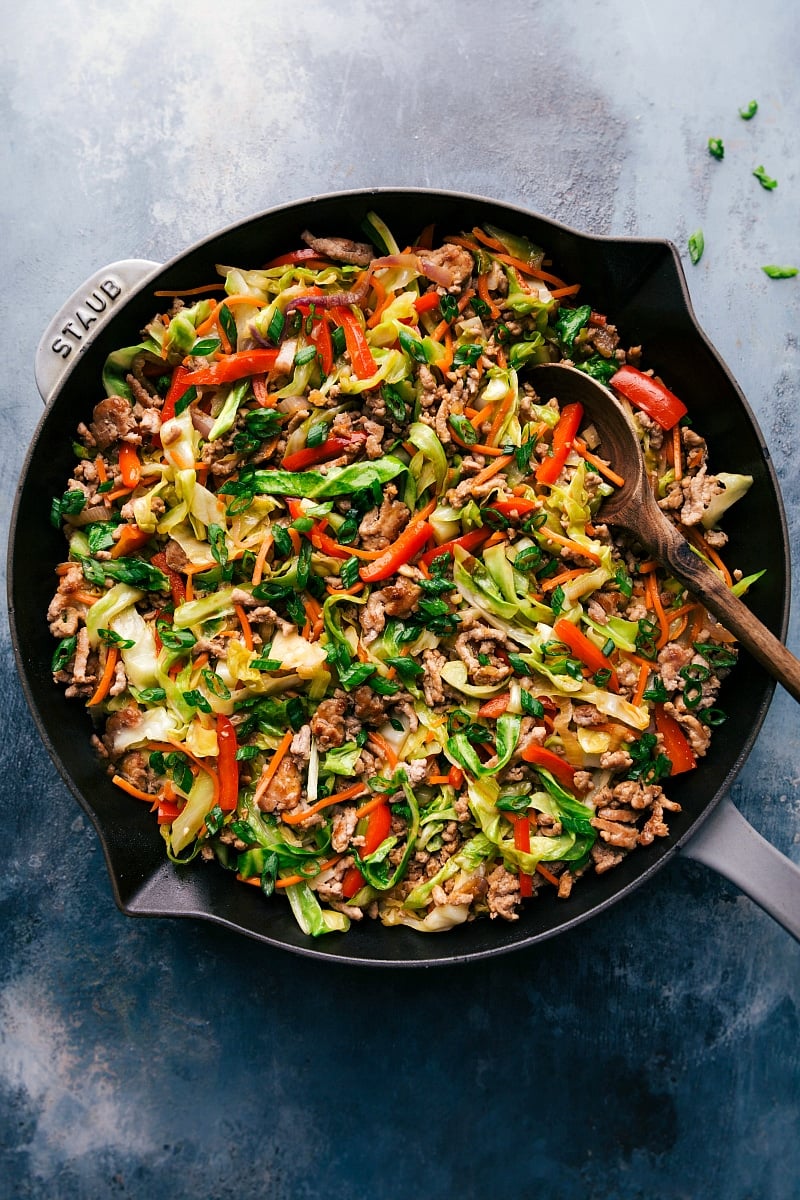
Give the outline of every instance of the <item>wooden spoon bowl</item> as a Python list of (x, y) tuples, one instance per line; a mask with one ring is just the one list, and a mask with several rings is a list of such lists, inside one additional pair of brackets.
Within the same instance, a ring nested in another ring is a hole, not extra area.
[(535, 386), (543, 402), (555, 397), (561, 404), (580, 403), (598, 432), (602, 455), (625, 481), (602, 505), (601, 518), (604, 522), (624, 529), (633, 535), (649, 554), (668, 567), (670, 571), (741, 643), (764, 668), (785, 687), (796, 700), (800, 700), (800, 662), (766, 626), (758, 620), (717, 574), (695, 552), (676, 526), (658, 506), (647, 475), (639, 438), (625, 408), (612, 391), (585, 373), (569, 365), (553, 363), (535, 367)]

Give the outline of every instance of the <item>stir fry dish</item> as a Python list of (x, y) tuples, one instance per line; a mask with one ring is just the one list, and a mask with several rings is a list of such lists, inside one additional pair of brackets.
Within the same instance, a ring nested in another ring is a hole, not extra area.
[(536, 364), (564, 360), (608, 384), (631, 409), (659, 505), (738, 595), (755, 581), (725, 567), (720, 517), (753, 481), (747, 476), (710, 472), (706, 444), (680, 399), (641, 364), (641, 347), (622, 348), (616, 327), (551, 270), (540, 247), (500, 229), (421, 230), (415, 244), (401, 249), (378, 214), (369, 214), (364, 243), (306, 233), (302, 244), (256, 269), (222, 265), (219, 281), (181, 293), (158, 293), (162, 309), (133, 344), (108, 356), (91, 418), (77, 427), (74, 470), (51, 515), (69, 543), (47, 619), (55, 639), (54, 680), (90, 711), (95, 751), (127, 802), (148, 804), (173, 862), (212, 859), (279, 905), (284, 895), (304, 933), (318, 937), (366, 918), (432, 933), (485, 917), (516, 921), (529, 898), (550, 892), (564, 902), (586, 872), (606, 873), (630, 853), (668, 835), (671, 779), (696, 768), (724, 714), (717, 701), (720, 684), (737, 660), (735, 641), (665, 569), (602, 520), (602, 502), (621, 482), (580, 406), (536, 391)]

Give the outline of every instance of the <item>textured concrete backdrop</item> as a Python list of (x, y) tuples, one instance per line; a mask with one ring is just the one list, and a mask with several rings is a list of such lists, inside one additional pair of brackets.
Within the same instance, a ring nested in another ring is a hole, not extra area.
[[(420, 1196), (713, 1200), (789, 1200), (800, 1191), (798, 1124), (798, 946), (746, 898), (698, 865), (673, 860), (646, 889), (578, 931), (534, 950), (472, 967), (418, 974), (359, 972), (296, 958), (191, 922), (132, 921), (116, 911), (97, 839), (46, 758), (21, 697), (4, 628), (0, 696), (5, 864), (0, 876), (0, 1197), (62, 1198), (199, 1196), (397, 1200)], [(688, 273), (696, 313), (754, 406), (781, 479), (794, 542), (800, 518), (797, 469), (800, 279), (772, 282), (758, 270), (765, 261), (800, 264), (798, 18), (787, 0), (526, 5), (504, 0), (341, 4), (279, 0), (184, 4), (30, 0), (2, 6), (2, 249), (6, 296), (0, 471), (4, 531), (24, 451), (40, 412), (31, 369), (36, 341), (53, 312), (95, 267), (125, 257), (165, 258), (238, 217), (308, 194), (375, 184), (443, 187), (497, 196), (593, 232), (670, 237), (684, 248), (688, 232), (703, 227), (707, 253)], [(781, 692), (733, 795), (746, 817), (785, 853), (800, 858), (797, 709)], [(768, 194), (750, 174), (759, 163), (780, 183)], [(726, 159), (716, 163), (705, 150), (710, 134), (724, 138)], [(736, 112), (753, 97), (761, 107), (748, 124)], [(796, 613), (789, 644), (800, 651)]]

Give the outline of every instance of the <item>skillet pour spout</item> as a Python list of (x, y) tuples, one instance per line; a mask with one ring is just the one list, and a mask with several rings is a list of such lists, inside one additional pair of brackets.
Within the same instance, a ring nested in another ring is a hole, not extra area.
[[(586, 876), (567, 902), (547, 893), (526, 906), (517, 922), (469, 921), (440, 938), (366, 921), (346, 934), (314, 940), (301, 932), (287, 906), (265, 899), (257, 889), (235, 885), (227, 873), (198, 863), (178, 868), (164, 859), (163, 842), (148, 810), (115, 788), (96, 762), (84, 707), (66, 702), (51, 678), (52, 643), (45, 618), (53, 587), (53, 571), (63, 556), (62, 534), (49, 524), (50, 497), (61, 494), (72, 467), (74, 428), (95, 396), (108, 353), (133, 343), (161, 304), (153, 292), (202, 288), (215, 274), (215, 264), (265, 262), (300, 244), (303, 231), (363, 240), (361, 225), (370, 212), (378, 213), (401, 244), (414, 245), (421, 229), (433, 223), (442, 237), (488, 223), (542, 245), (561, 274), (581, 282), (582, 293), (611, 313), (627, 345), (644, 344), (648, 362), (684, 398), (718, 461), (754, 477), (745, 506), (758, 502), (758, 521), (751, 510), (731, 525), (731, 553), (743, 570), (766, 570), (751, 603), (756, 616), (779, 636), (785, 636), (788, 619), (788, 543), (782, 502), (764, 441), (740, 389), (695, 321), (676, 248), (664, 240), (594, 237), (512, 205), (454, 192), (393, 188), (344, 192), (281, 205), (215, 233), (163, 265), (133, 261), (101, 268), (55, 317), (41, 343), (35, 375), (47, 405), (24, 465), (13, 514), (9, 550), (9, 614), (19, 676), (42, 739), (71, 791), (94, 824), (103, 847), (117, 904), (130, 915), (199, 917), (282, 949), (319, 959), (374, 966), (417, 967), (472, 961), (532, 946), (600, 915), (648, 880), (681, 849), (726, 874), (800, 938), (799, 872), (747, 825), (725, 797), (751, 749), (768, 710), (774, 685), (750, 655), (743, 654), (736, 669), (736, 687), (723, 697), (729, 718), (700, 769), (675, 779), (670, 793), (681, 805), (670, 834), (606, 874)], [(80, 346), (57, 347), (57, 338), (70, 321), (81, 330)], [(83, 303), (99, 289), (105, 305)], [(32, 531), (37, 531), (37, 555), (29, 554)]]

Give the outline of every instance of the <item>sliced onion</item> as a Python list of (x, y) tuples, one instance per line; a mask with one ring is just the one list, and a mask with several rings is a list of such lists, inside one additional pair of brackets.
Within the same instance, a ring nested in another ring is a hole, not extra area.
[(215, 423), (215, 419), (193, 405), (190, 410), (193, 427), (200, 433), (203, 438), (207, 439), (209, 434)]
[(284, 341), (281, 345), (275, 361), (273, 369), (276, 373), (284, 375), (289, 375), (292, 371), (294, 360), (297, 350), (297, 339), (290, 338)]

